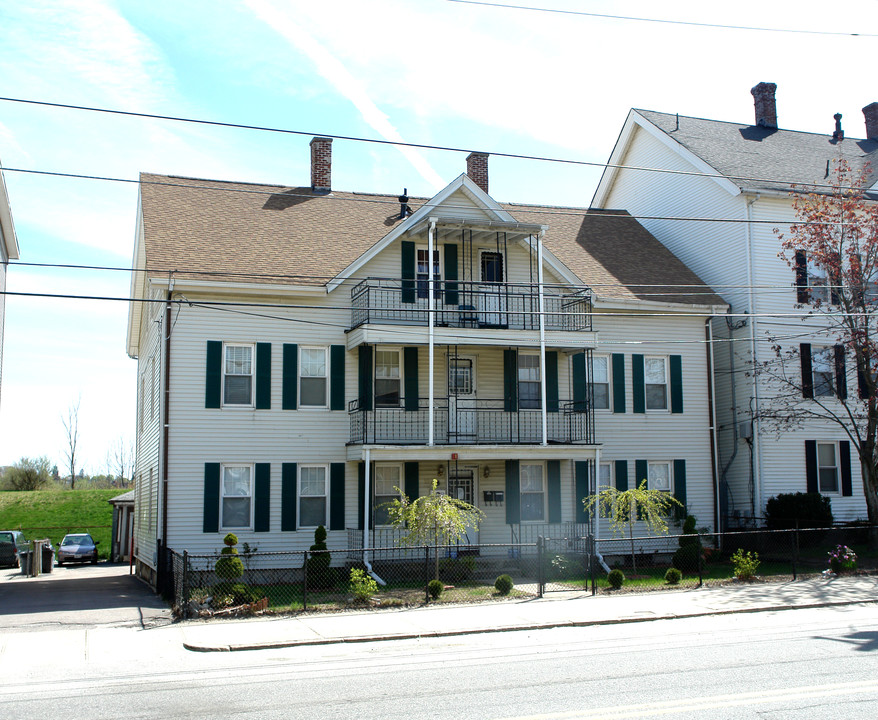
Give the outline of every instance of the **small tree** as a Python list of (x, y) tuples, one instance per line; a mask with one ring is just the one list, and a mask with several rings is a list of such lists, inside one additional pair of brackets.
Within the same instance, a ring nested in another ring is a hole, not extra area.
[(477, 529), (485, 514), (472, 505), (448, 495), (438, 489), (438, 481), (434, 478), (430, 494), (411, 500), (398, 488), (394, 488), (401, 496), (388, 504), (388, 517), (391, 524), (406, 531), (399, 541), (409, 545), (432, 545), (435, 549), (435, 579), (439, 579), (439, 546), (456, 543), (465, 535), (468, 528)]
[(71, 404), (68, 409), (66, 417), (62, 415), (62, 422), (65, 432), (66, 441), (65, 452), (65, 456), (70, 473), (70, 485), (71, 489), (75, 489), (76, 476), (77, 448), (79, 434), (78, 429), (78, 420), (80, 400), (78, 398), (75, 404)]
[(673, 506), (683, 507), (679, 501), (667, 492), (648, 488), (646, 478), (637, 487), (622, 491), (612, 487), (605, 487), (596, 494), (583, 499), (584, 506), (590, 514), (608, 518), (614, 535), (624, 535), (627, 529), (631, 550), (632, 571), (636, 571), (633, 529), (635, 522), (642, 521), (648, 530), (655, 534), (666, 534), (668, 530), (667, 519)]
[(23, 457), (5, 472), (3, 476), (3, 484), (6, 489), (17, 491), (28, 491), (39, 490), (48, 484), (51, 478), (50, 469), (50, 461), (45, 456), (37, 458), (31, 458)]

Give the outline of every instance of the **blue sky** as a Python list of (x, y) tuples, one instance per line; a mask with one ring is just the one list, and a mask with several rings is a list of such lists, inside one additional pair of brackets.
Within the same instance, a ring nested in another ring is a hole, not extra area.
[[(637, 107), (740, 122), (753, 122), (751, 87), (761, 81), (777, 82), (780, 127), (831, 133), (834, 113), (841, 111), (847, 136), (863, 136), (862, 106), (878, 99), (878, 88), (869, 79), (878, 39), (725, 30), (502, 9), (433, 0), (189, 2), (58, 1), (0, 4), (0, 74), (4, 96), (353, 136), (600, 162), (607, 160), (629, 108)], [(7, 299), (2, 398), (0, 402), (0, 464), (44, 454), (63, 467), (64, 435), (61, 416), (80, 399), (80, 459), (89, 472), (106, 472), (108, 450), (134, 437), (136, 363), (125, 355), (126, 303), (37, 299), (11, 296)], [(0, 101), (0, 161), (5, 167), (136, 178), (139, 171), (294, 185), (309, 183), (309, 138), (103, 115)], [(129, 267), (132, 254), (137, 193), (134, 185), (5, 172), (23, 262)], [(825, 3), (583, 2), (540, 0), (544, 7), (722, 24), (863, 33), (878, 32), (875, 0), (837, 3), (829, 14)], [(344, 190), (431, 195), (464, 170), (465, 153), (408, 150), (338, 140), (333, 145), (333, 187)], [(497, 200), (586, 206), (592, 197), (599, 169), (492, 157), (490, 168), (491, 193)], [(10, 267), (7, 290), (126, 297), (130, 279), (126, 272)]]

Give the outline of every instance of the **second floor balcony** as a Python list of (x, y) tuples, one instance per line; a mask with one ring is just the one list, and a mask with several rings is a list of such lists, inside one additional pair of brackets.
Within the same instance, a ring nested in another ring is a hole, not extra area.
[[(499, 328), (513, 330), (534, 331), (540, 328), (540, 302), (538, 285), (529, 283), (519, 284), (514, 283), (437, 280), (433, 283), (434, 303), (434, 324), (438, 327), (461, 328)], [(351, 329), (370, 324), (427, 326), (429, 322), (429, 283), (425, 280), (367, 278), (351, 290), (352, 306)], [(591, 330), (592, 299), (589, 289), (548, 285), (543, 288), (543, 313), (544, 327), (546, 331), (586, 332)]]

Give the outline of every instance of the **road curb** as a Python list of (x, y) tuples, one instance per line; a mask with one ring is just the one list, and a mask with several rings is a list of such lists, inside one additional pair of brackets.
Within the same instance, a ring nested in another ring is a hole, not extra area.
[(678, 613), (650, 616), (624, 617), (600, 620), (564, 621), (462, 629), (330, 638), (323, 637), (314, 639), (221, 645), (209, 645), (184, 642), (182, 647), (193, 652), (232, 652), (275, 649), (336, 644), (345, 644), (448, 637), (503, 632), (515, 632), (561, 628), (627, 624), (699, 617), (833, 607), (878, 603), (878, 599), (851, 600), (747, 607), (724, 610), (710, 610), (703, 612)]

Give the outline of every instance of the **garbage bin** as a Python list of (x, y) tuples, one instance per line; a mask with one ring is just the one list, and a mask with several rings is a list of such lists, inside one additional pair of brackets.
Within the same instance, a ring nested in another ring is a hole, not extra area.
[(21, 574), (27, 576), (31, 574), (32, 551), (28, 550), (23, 550), (19, 552), (20, 568)]
[(42, 549), (42, 564), (41, 568), (43, 573), (51, 573), (53, 569), (55, 556), (54, 550), (48, 542), (43, 544)]

